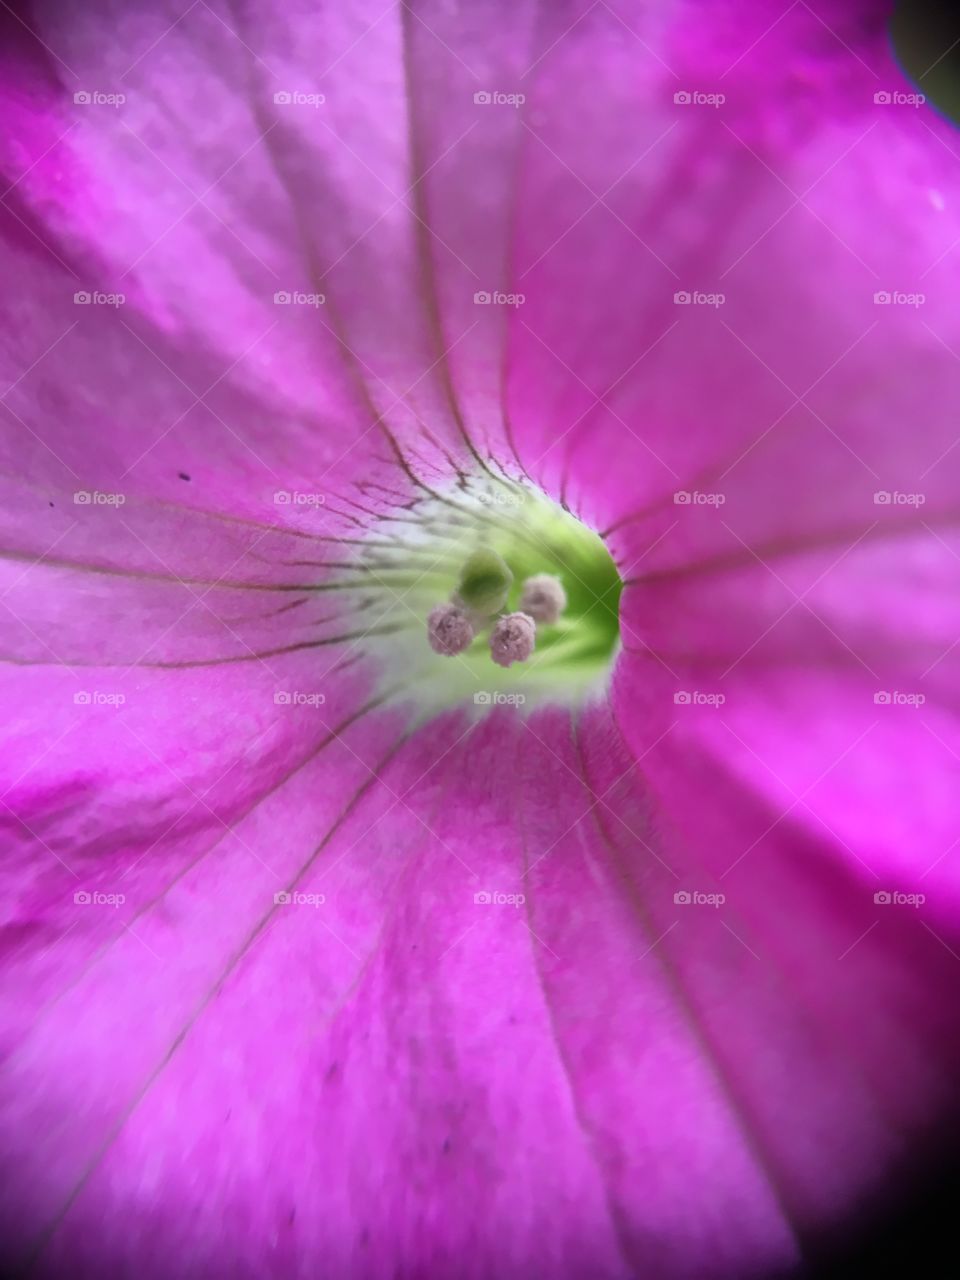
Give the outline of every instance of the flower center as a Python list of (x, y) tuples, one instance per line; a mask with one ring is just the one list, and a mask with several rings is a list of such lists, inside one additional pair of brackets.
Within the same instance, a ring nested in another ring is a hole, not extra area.
[(619, 647), (619, 601), (623, 582), (601, 538), (543, 494), (502, 476), (486, 476), (429, 498), (412, 513), (390, 515), (388, 543), (381, 528), (363, 562), (373, 592), (376, 618), (399, 629), (374, 638), (369, 649), (380, 659), (384, 686), (408, 679), (410, 695), (427, 714), (465, 703), (488, 708), (505, 702), (528, 709), (549, 702), (576, 706), (603, 691)]

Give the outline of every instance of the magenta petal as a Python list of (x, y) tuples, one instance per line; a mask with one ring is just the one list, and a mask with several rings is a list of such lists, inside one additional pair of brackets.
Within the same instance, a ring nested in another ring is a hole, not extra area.
[[(281, 82), (260, 80), (271, 57), (293, 82), (330, 63), (363, 29), (359, 15), (332, 17), (322, 36), (294, 33), (265, 5), (255, 18), (262, 57), (243, 40), (244, 24), (205, 5), (188, 16), (142, 8), (116, 16), (100, 5), (65, 23), (60, 14), (37, 14), (37, 33), (85, 84), (123, 84), (124, 109), (84, 110), (65, 95), (39, 41), (9, 66), (4, 93), (17, 129), (3, 159), (14, 195), (4, 208), (5, 270), (12, 294), (30, 302), (7, 316), (3, 376), (10, 384), (8, 429), (17, 443), (21, 469), (38, 483), (109, 488), (196, 501), (177, 478), (182, 470), (201, 483), (207, 504), (264, 516), (274, 490), (296, 486), (340, 494), (349, 481), (397, 478), (376, 416), (397, 427), (429, 417), (436, 353), (424, 323), (410, 324), (418, 268), (410, 218), (401, 200), (408, 178), (399, 28), (389, 21), (325, 88), (348, 124), (355, 114), (342, 95), (362, 71), (383, 98), (359, 137), (341, 137), (338, 123), (306, 129), (272, 100)], [(203, 116), (216, 127), (196, 129), (192, 91), (203, 82)], [(76, 292), (124, 299), (115, 305), (76, 305)], [(302, 63), (289, 67), (285, 51), (296, 40)], [(359, 154), (374, 146), (376, 175)], [(295, 294), (315, 302), (282, 302)]]
[[(277, 4), (118, 5), (37, 6), (29, 29), (6, 12), (0, 249), (8, 305), (0, 325), (0, 676), (5, 714), (0, 821), (6, 852), (0, 1161), (8, 1186), (0, 1227), (11, 1254), (49, 1276), (206, 1277), (740, 1277), (789, 1270), (813, 1240), (881, 1193), (952, 1113), (957, 1066), (956, 679), (956, 215), (947, 127), (929, 111), (880, 110), (873, 93), (907, 87), (888, 50), (883, 4), (561, 4)], [(625, 583), (611, 688), (587, 709), (418, 716), (419, 671), (370, 652), (383, 604), (368, 587), (373, 536), (423, 554), (483, 468), (500, 466), (561, 501), (606, 535)], [(122, 108), (73, 101), (74, 86), (125, 96)], [(724, 111), (675, 100), (686, 91), (725, 94)], [(923, 304), (883, 303), (888, 291), (925, 294)]]
[(949, 920), (958, 900), (954, 795), (960, 746), (956, 712), (956, 611), (950, 603), (955, 570), (955, 536), (884, 536), (881, 516), (875, 533), (839, 548), (764, 561), (741, 545), (739, 557), (704, 570), (639, 576), (624, 596), (622, 627), (626, 647), (616, 681), (616, 712), (631, 746), (643, 753), (663, 734), (663, 750), (705, 751), (723, 773), (736, 776), (769, 807), (770, 821), (805, 828), (871, 889), (927, 892), (932, 910)]
[[(8, 1123), (22, 1134), (16, 1194), (9, 1200), (20, 1230), (43, 1231), (60, 1205), (46, 1263), (93, 1275), (105, 1256), (126, 1273), (166, 1274), (189, 1258), (188, 1274), (287, 1273), (301, 1257), (326, 1256), (335, 1270), (374, 1276), (400, 1264), (415, 1273), (456, 1266), (470, 1274), (591, 1274), (737, 1275), (794, 1258), (797, 1232), (830, 1220), (904, 1150), (895, 1134), (929, 1121), (951, 1085), (943, 1054), (949, 1030), (934, 996), (955, 962), (915, 919), (887, 918), (882, 937), (860, 938), (875, 908), (860, 886), (800, 833), (777, 832), (750, 877), (737, 879), (721, 909), (676, 905), (677, 888), (713, 890), (718, 867), (687, 851), (703, 826), (665, 839), (658, 800), (640, 790), (608, 715), (595, 713), (573, 735), (564, 717), (536, 716), (526, 728), (504, 717), (468, 731), (458, 718), (434, 726), (386, 766), (366, 731), (350, 732), (326, 763), (303, 771), (142, 913), (84, 965), (14, 1047), (8, 1066)], [(757, 827), (757, 812), (728, 786), (718, 794), (725, 812), (701, 810), (717, 851)], [(335, 770), (341, 794), (320, 802), (317, 781)], [(87, 1082), (79, 1097), (55, 1087), (67, 1069)], [(300, 900), (276, 906), (274, 884), (293, 881)], [(791, 930), (771, 918), (770, 902), (789, 902)], [(881, 1003), (864, 997), (881, 981), (889, 997)]]
[[(620, 915), (616, 886), (600, 887), (582, 930), (540, 914), (539, 904), (477, 903), (474, 895), (522, 896), (524, 881), (513, 828), (517, 754), (540, 750), (525, 730), (502, 720), (470, 733), (453, 721), (420, 737), (371, 788), (362, 738), (351, 742), (360, 757), (342, 789), (364, 788), (354, 808), (304, 809), (310, 830), (335, 822), (322, 848), (283, 818), (288, 837), (274, 859), (282, 876), (317, 854), (297, 883), (300, 893), (325, 897), (320, 905), (272, 905), (273, 875), (249, 862), (249, 827), (179, 883), (99, 956), (37, 1023), (11, 1058), (11, 1096), (34, 1099), (13, 1209), (20, 1223), (40, 1229), (54, 1199), (78, 1189), (49, 1247), (51, 1267), (68, 1259), (80, 1275), (109, 1255), (119, 1273), (143, 1267), (146, 1244), (158, 1276), (190, 1259), (197, 1274), (233, 1274), (247, 1266), (280, 1276), (301, 1256), (326, 1256), (334, 1270), (373, 1276), (398, 1265), (432, 1272), (453, 1265), (479, 1273), (621, 1274), (646, 1261), (692, 1275), (720, 1248), (734, 1260), (753, 1247), (774, 1258), (790, 1251), (789, 1237), (728, 1105), (675, 1011), (656, 962), (636, 958), (634, 922)], [(596, 1038), (609, 1022), (600, 1004), (569, 1026), (563, 1011), (610, 987), (606, 969), (635, 968), (635, 996), (617, 1020), (634, 1060), (620, 1079), (599, 1066), (607, 1055)], [(660, 1139), (683, 1144), (686, 1170), (669, 1177), (656, 1153), (656, 1132), (642, 1121), (625, 1144), (621, 1107), (639, 1088), (648, 1097), (676, 1090), (689, 1121)], [(69, 1043), (71, 1069), (90, 1081), (79, 1107), (53, 1087)], [(569, 809), (543, 829), (551, 842), (569, 840), (583, 801), (575, 786)], [(715, 1205), (697, 1233), (688, 1233), (690, 1178)], [(484, 827), (482, 845), (443, 801), (454, 793)], [(264, 834), (298, 799), (291, 792), (256, 815)], [(117, 1059), (116, 1040), (147, 1000), (152, 1013)], [(503, 1133), (512, 1132), (521, 1161), (503, 1150)], [(464, 789), (462, 774), (468, 758), (479, 784)], [(588, 919), (608, 920), (596, 939)], [(549, 865), (568, 861), (559, 845)], [(273, 1171), (264, 1197), (264, 1166)]]

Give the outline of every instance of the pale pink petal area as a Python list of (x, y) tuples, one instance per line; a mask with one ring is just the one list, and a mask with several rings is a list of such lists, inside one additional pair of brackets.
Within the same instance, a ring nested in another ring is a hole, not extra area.
[[(403, 479), (384, 432), (405, 424), (413, 433), (436, 423), (440, 395), (429, 317), (418, 289), (417, 227), (404, 199), (410, 180), (400, 24), (395, 14), (373, 29), (376, 14), (342, 10), (318, 25), (307, 10), (251, 13), (262, 56), (245, 39), (248, 18), (226, 6), (94, 6), (69, 16), (53, 4), (37, 6), (32, 25), (56, 58), (25, 37), (7, 56), (4, 91), (15, 130), (2, 156), (10, 187), (4, 209), (6, 272), (14, 301), (7, 318), (8, 422), (25, 474), (38, 483), (65, 483), (80, 471), (86, 481), (180, 501), (199, 501), (177, 478), (183, 470), (202, 483), (205, 505), (263, 518), (273, 490), (298, 485), (330, 495), (353, 483)], [(321, 107), (281, 102), (329, 67), (314, 95), (330, 100)], [(74, 94), (123, 96), (119, 105), (73, 100)], [(77, 303), (75, 294), (123, 301)], [(369, 27), (362, 54), (349, 51)]]
[[(71, 1195), (44, 1257), (52, 1273), (69, 1258), (76, 1275), (91, 1272), (109, 1255), (117, 1275), (151, 1266), (158, 1274), (305, 1274), (321, 1256), (335, 1273), (376, 1276), (394, 1269), (465, 1274), (623, 1275), (652, 1266), (678, 1275), (741, 1274), (745, 1260), (790, 1258), (795, 1246), (761, 1161), (741, 1133), (742, 1119), (676, 1002), (672, 986), (583, 816), (583, 784), (577, 775), (561, 808), (521, 764), (576, 768), (566, 717), (546, 717), (535, 731), (563, 744), (560, 765), (514, 717), (498, 716), (481, 725), (454, 718), (423, 732), (353, 798), (360, 769), (326, 817), (311, 804), (310, 826), (338, 819), (321, 846), (294, 826), (282, 854), (304, 900), (274, 907), (269, 877), (252, 871), (239, 847), (203, 864), (77, 981), (12, 1057), (14, 1098), (45, 1099), (30, 1116), (34, 1130), (60, 1136), (55, 1153), (42, 1141), (25, 1149), (14, 1211), (40, 1228), (54, 1198)], [(73, 1067), (104, 1083), (85, 1091), (80, 1110), (55, 1088), (59, 1043), (70, 1042)], [(153, 1011), (110, 1073), (102, 1065), (121, 1030), (147, 998)], [(534, 821), (525, 855), (517, 845), (517, 801)], [(593, 885), (577, 909), (556, 913), (549, 902), (574, 904), (587, 878)], [(206, 947), (177, 945), (200, 928)]]
[[(614, 705), (628, 741), (639, 751), (663, 733), (663, 753), (705, 750), (720, 772), (737, 778), (769, 805), (769, 822), (799, 827), (827, 846), (869, 890), (926, 893), (930, 911), (949, 922), (958, 903), (956, 794), (960, 773), (957, 689), (956, 535), (938, 535), (930, 526), (911, 536), (886, 531), (887, 508), (879, 508), (876, 529), (852, 546), (762, 560), (745, 545), (738, 555), (687, 571), (639, 573), (624, 595), (620, 626), (625, 647), (615, 682)], [(749, 841), (726, 851), (723, 869), (753, 847)], [(725, 519), (722, 508), (705, 518)]]
[[(71, 903), (69, 912), (53, 902), (54, 918), (75, 927), (68, 944), (54, 948), (42, 996), (7, 1051), (5, 1105), (8, 1124), (8, 1159), (15, 1151), (20, 1172), (17, 1195), (7, 1202), (6, 1236), (34, 1241), (64, 1205), (89, 1164), (96, 1162), (111, 1134), (194, 1017), (199, 1017), (238, 957), (258, 939), (278, 909), (276, 895), (305, 889), (301, 881), (321, 859), (323, 867), (357, 852), (358, 841), (372, 854), (375, 820), (392, 811), (392, 821), (375, 829), (384, 851), (378, 859), (380, 889), (390, 882), (389, 866), (402, 846), (403, 817), (422, 833), (422, 822), (377, 780), (401, 732), (398, 724), (366, 718), (339, 725), (296, 764), (279, 775), (254, 805), (217, 830), (214, 839), (196, 840), (190, 862), (157, 855), (108, 887), (129, 891), (125, 904)], [(331, 844), (352, 811), (371, 790), (376, 798), (365, 824), (339, 843)], [(350, 946), (338, 945), (324, 956), (335, 962), (329, 976), (343, 986), (352, 975)], [(283, 979), (276, 973), (264, 991), (273, 1000)], [(82, 1091), (62, 1089), (70, 1077), (85, 1081)], [(124, 870), (127, 859), (119, 850), (114, 871)], [(45, 924), (45, 909), (37, 903), (37, 926)], [(429, 767), (425, 761), (409, 782)], [(289, 919), (300, 914), (292, 903)], [(264, 1045), (262, 1026), (255, 1037)], [(325, 928), (323, 938), (337, 941)]]
[[(957, 959), (949, 950), (957, 931), (948, 923), (946, 938), (935, 936), (913, 909), (881, 910), (827, 843), (788, 823), (771, 830), (767, 812), (713, 761), (691, 748), (671, 752), (651, 725), (647, 742), (623, 754), (617, 726), (600, 709), (585, 716), (568, 748), (559, 736), (543, 735), (540, 744), (553, 763), (554, 791), (581, 770), (587, 782), (595, 837), (585, 843), (593, 882), (598, 862), (619, 885), (621, 905), (646, 938), (644, 954), (656, 957), (670, 984), (677, 1009), (687, 1018), (739, 1121), (745, 1143), (768, 1179), (783, 1212), (808, 1248), (811, 1236), (846, 1212), (905, 1159), (920, 1132), (933, 1133), (949, 1105), (957, 1046), (955, 1018), (942, 996)], [(755, 839), (754, 861), (727, 878), (727, 860)], [(550, 853), (538, 866), (546, 881), (567, 874), (568, 868)], [(539, 902), (560, 920), (559, 897), (541, 889)], [(678, 1104), (663, 1109), (674, 1117)]]
[[(518, 446), (524, 468), (603, 528), (692, 483), (721, 485), (742, 535), (754, 541), (862, 527), (876, 488), (909, 487), (921, 477), (931, 510), (950, 500), (952, 426), (942, 410), (956, 384), (949, 305), (955, 217), (946, 194), (951, 163), (946, 125), (928, 110), (877, 105), (874, 94), (909, 88), (888, 51), (884, 6), (857, 5), (829, 15), (804, 4), (772, 18), (767, 3), (739, 9), (736, 40), (721, 9), (714, 25), (689, 6), (648, 11), (582, 4), (536, 15), (524, 5), (461, 22), (438, 6), (329, 15), (323, 24), (305, 21), (310, 7), (128, 11), (126, 41), (104, 41), (96, 8), (65, 24), (55, 5), (36, 19), (80, 82), (123, 83), (123, 108), (88, 109), (58, 100), (62, 129), (48, 124), (52, 87), (28, 66), (13, 81), (25, 141), (8, 163), (18, 200), (58, 232), (102, 253), (102, 209), (84, 210), (84, 198), (136, 210), (112, 236), (116, 269), (131, 281), (129, 310), (89, 317), (63, 337), (77, 312), (65, 295), (63, 323), (31, 341), (31, 359), (55, 341), (65, 358), (111, 329), (118, 358), (155, 361), (157, 410), (172, 428), (136, 469), (141, 484), (169, 483), (164, 464), (194, 418), (231, 455), (230, 424), (246, 471), (261, 472), (251, 453), (287, 477), (294, 459), (360, 410), (368, 424), (344, 439), (353, 448), (380, 412), (391, 426), (433, 430), (459, 451), (480, 440), (503, 456)], [(277, 308), (266, 285), (294, 274), (301, 290), (325, 281), (329, 306)], [(923, 432), (886, 430), (911, 418), (918, 398), (912, 383), (875, 374), (901, 365), (909, 351), (929, 405)], [(207, 130), (194, 128), (199, 93), (182, 91), (183, 65), (203, 71), (215, 55), (217, 76), (203, 76)], [(875, 305), (875, 292), (923, 289), (925, 308)], [(65, 282), (63, 255), (49, 259), (44, 315)], [(673, 294), (720, 291), (724, 306), (676, 306)], [(478, 305), (474, 297), (499, 289), (524, 295), (523, 305)], [(718, 92), (727, 99), (720, 108), (674, 102), (675, 94)], [(623, 457), (620, 492), (604, 471), (611, 447)], [(213, 340), (223, 361), (184, 376)], [(474, 101), (494, 93), (526, 99), (519, 107)], [(324, 99), (315, 106), (273, 101), (292, 92)], [(771, 66), (780, 67), (788, 88), (771, 90)], [(602, 65), (603, 93), (589, 77)], [(173, 190), (175, 210), (156, 197)]]
[[(955, 162), (951, 128), (931, 110), (881, 100), (913, 90), (891, 55), (885, 4), (713, 6), (584, 5), (529, 12), (523, 4), (502, 12), (492, 40), (440, 4), (419, 6), (409, 26), (411, 52), (429, 68), (414, 84), (412, 121), (422, 158), (419, 197), (435, 234), (427, 244), (455, 386), (463, 389), (470, 428), (500, 451), (516, 450), (523, 470), (572, 504), (596, 528), (622, 527), (625, 549), (636, 557), (651, 541), (644, 513), (657, 534), (676, 517), (674, 494), (690, 490), (724, 494), (727, 519), (742, 539), (772, 555), (782, 542), (820, 540), (841, 547), (873, 522), (875, 492), (923, 493), (928, 517), (954, 519), (957, 462), (951, 405), (960, 385), (955, 315), (957, 211), (951, 195)], [(736, 537), (717, 523), (667, 538), (657, 554), (665, 564), (737, 549)], [(463, 190), (478, 172), (484, 175), (477, 197), (464, 209)], [(685, 100), (695, 95), (724, 98), (717, 106)], [(473, 291), (503, 299), (476, 305)], [(901, 508), (892, 514), (909, 522), (917, 511)]]
[(275, 523), (226, 518), (169, 503), (146, 503), (115, 489), (38, 490), (1, 477), (3, 550), (0, 562), (5, 616), (4, 657), (18, 661), (148, 665), (166, 661), (245, 655), (286, 639), (290, 644), (356, 614), (369, 591), (363, 589), (385, 544), (381, 539), (364, 564), (357, 564), (356, 547), (364, 528), (348, 525), (335, 504), (297, 507), (288, 503), (272, 504)]
[[(729, 780), (714, 760), (692, 751), (652, 751), (642, 765), (654, 795), (652, 821), (664, 835), (646, 851), (669, 862), (664, 886), (675, 905), (673, 916), (660, 893), (647, 892), (640, 903), (687, 993), (697, 1026), (743, 1106), (746, 1128), (767, 1157), (769, 1174), (803, 1235), (832, 1222), (841, 1202), (847, 1215), (898, 1168), (908, 1169), (922, 1133), (935, 1143), (952, 1105), (952, 1079), (957, 1048), (955, 1020), (945, 995), (955, 963), (956, 929), (928, 911), (875, 903), (873, 893), (835, 859), (831, 845), (788, 820), (773, 826), (776, 815), (746, 797), (738, 779)], [(612, 791), (603, 814), (612, 840), (629, 844), (632, 835), (612, 813)], [(729, 866), (746, 848), (750, 854), (729, 874)], [(699, 917), (714, 916), (712, 930)]]
[[(511, 326), (508, 406), (527, 469), (564, 485), (572, 502), (604, 529), (655, 504), (672, 516), (677, 490), (725, 494), (727, 521), (753, 546), (860, 530), (873, 521), (875, 491), (923, 491), (928, 515), (954, 513), (956, 469), (951, 405), (960, 383), (952, 302), (956, 281), (957, 214), (949, 195), (955, 162), (949, 125), (927, 109), (875, 102), (876, 93), (912, 89), (892, 60), (882, 4), (835, 12), (799, 4), (784, 15), (765, 4), (739, 8), (735, 48), (691, 6), (674, 22), (632, 13), (634, 33), (599, 11), (584, 17), (541, 64), (527, 108), (544, 123), (527, 131), (529, 159), (523, 170), (517, 256), (527, 299)], [(570, 82), (592, 62), (604, 64), (604, 88), (587, 129)], [(704, 549), (679, 538), (661, 551), (674, 562), (737, 543), (719, 524)], [(724, 95), (719, 106), (673, 101), (676, 94)], [(923, 295), (921, 305), (876, 303), (877, 296)], [(611, 477), (608, 460), (613, 448), (622, 462)], [(592, 38), (595, 57), (579, 58)]]
[[(376, 725), (368, 731), (374, 744), (391, 727), (398, 733), (403, 721), (385, 712), (356, 667), (321, 674), (287, 662), (271, 671), (264, 665), (141, 673), (123, 683), (112, 669), (87, 670), (83, 686), (73, 672), (34, 669), (14, 682), (5, 674), (2, 683), (8, 714), (3, 762), (5, 788), (0, 813), (12, 892), (6, 908), (7, 956), (30, 999), (5, 1007), (5, 1023), (22, 1024), (61, 984), (63, 974), (100, 945), (104, 929), (115, 921), (124, 929), (165, 886), (208, 857), (216, 863), (235, 832), (253, 870), (271, 871), (284, 850), (283, 839), (265, 843), (241, 832), (261, 805), (301, 772), (323, 769), (334, 794), (337, 766), (351, 766), (357, 757), (339, 743), (352, 726)], [(97, 894), (122, 895), (114, 913), (82, 909)]]
[[(359, 759), (344, 762), (336, 796), (316, 792), (325, 770), (303, 770), (219, 851), (182, 878), (79, 973), (10, 1054), (8, 1103), (25, 1136), (11, 1213), (47, 1242), (40, 1274), (94, 1274), (108, 1256), (115, 1274), (306, 1274), (319, 1256), (336, 1272), (375, 1277), (393, 1270), (481, 1275), (764, 1275), (793, 1261), (806, 1234), (836, 1221), (897, 1166), (949, 1096), (956, 1029), (937, 996), (956, 963), (914, 914), (889, 914), (872, 930), (878, 908), (822, 845), (794, 828), (767, 840), (751, 876), (731, 884), (720, 907), (678, 901), (678, 895), (719, 889), (705, 850), (754, 830), (761, 816), (736, 785), (720, 780), (717, 803), (690, 810), (686, 823), (666, 811), (672, 783), (660, 769), (646, 781), (608, 712), (596, 710), (575, 726), (565, 713), (438, 722), (380, 762), (368, 756), (370, 737), (346, 736)], [(287, 836), (271, 855), (294, 901), (274, 903), (274, 877), (251, 864), (245, 840), (266, 852), (279, 821)], [(64, 1045), (88, 1087), (64, 1093)]]

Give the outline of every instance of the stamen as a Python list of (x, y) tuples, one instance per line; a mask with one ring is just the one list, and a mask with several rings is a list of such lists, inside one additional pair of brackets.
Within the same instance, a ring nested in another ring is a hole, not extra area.
[(561, 581), (558, 577), (550, 574), (536, 574), (524, 580), (519, 608), (538, 623), (548, 625), (555, 624), (567, 606), (567, 596)]
[(474, 629), (472, 621), (466, 612), (455, 604), (443, 603), (434, 607), (428, 616), (428, 635), (429, 643), (434, 652), (446, 656), (456, 656), (469, 648), (474, 638)]
[(508, 693), (523, 685), (525, 710), (553, 701), (575, 707), (604, 689), (619, 647), (618, 609), (621, 585), (616, 566), (599, 536), (530, 485), (491, 488), (487, 482), (471, 476), (471, 488), (448, 486), (412, 511), (394, 508), (371, 533), (369, 552), (356, 558), (359, 572), (318, 584), (318, 590), (336, 586), (358, 607), (369, 605), (370, 615), (404, 624), (412, 611), (424, 620), (408, 639), (392, 635), (376, 646), (384, 680), (396, 672), (416, 670), (422, 660), (424, 630), (433, 654), (462, 658), (456, 663), (428, 660), (429, 678), (418, 685), (414, 698), (422, 713), (468, 704), (477, 694)]
[(533, 654), (536, 641), (536, 625), (533, 618), (522, 612), (515, 612), (499, 618), (493, 628), (490, 637), (490, 648), (493, 661), (501, 667), (508, 667), (516, 662), (524, 662)]

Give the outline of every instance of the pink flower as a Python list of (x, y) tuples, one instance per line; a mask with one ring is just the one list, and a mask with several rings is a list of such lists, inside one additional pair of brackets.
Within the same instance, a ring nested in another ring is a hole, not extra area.
[[(98, 1), (4, 13), (2, 469), (5, 941), (2, 1234), (12, 1255), (51, 1276), (739, 1277), (782, 1269), (890, 1186), (949, 1117), (957, 1070), (957, 392), (955, 141), (894, 65), (881, 4), (811, 3), (439, 3), (112, 5)], [(515, 577), (560, 576), (569, 606), (527, 663), (497, 670), (481, 635), (464, 658), (431, 654), (425, 618), (450, 595), (474, 542), (495, 547)]]

